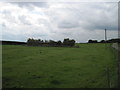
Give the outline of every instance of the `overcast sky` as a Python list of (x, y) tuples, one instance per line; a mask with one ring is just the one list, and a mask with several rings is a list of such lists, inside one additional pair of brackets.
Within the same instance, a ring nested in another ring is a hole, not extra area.
[(33, 38), (47, 40), (51, 40), (49, 39), (56, 40), (62, 40), (65, 38), (75, 39), (78, 42), (86, 42), (90, 39), (93, 39), (100, 40), (104, 39), (104, 30), (106, 27), (107, 31), (107, 35), (108, 39), (115, 38), (119, 37), (118, 36), (118, 6), (117, 2), (49, 2), (45, 1), (47, 2), (0, 2), (0, 28), (2, 31), (2, 36), (1, 40), (6, 40), (25, 41), (29, 38)]

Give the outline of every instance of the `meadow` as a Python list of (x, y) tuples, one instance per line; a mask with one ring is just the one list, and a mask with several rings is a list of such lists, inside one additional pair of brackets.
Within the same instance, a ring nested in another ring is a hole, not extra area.
[(115, 52), (110, 46), (112, 44), (106, 44), (108, 45), (97, 43), (99, 44), (77, 44), (81, 47), (80, 48), (68, 47), (34, 47), (18, 45), (3, 45), (2, 48), (2, 70), (3, 70), (2, 74), (2, 78), (3, 82), (2, 81), (3, 88), (108, 88), (108, 81), (107, 68), (109, 68), (109, 72), (110, 84), (111, 87), (117, 87), (117, 68)]

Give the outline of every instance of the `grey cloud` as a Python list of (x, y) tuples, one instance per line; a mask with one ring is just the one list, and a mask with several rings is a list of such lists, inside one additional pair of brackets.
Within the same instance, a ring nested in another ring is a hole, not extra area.
[(10, 16), (11, 12), (12, 11), (6, 10), (1, 11), (0, 13), (5, 14), (9, 14)]
[[(2, 18), (8, 21), (9, 22), (13, 23), (17, 23), (16, 19), (17, 18), (10, 13), (12, 12), (8, 12), (4, 11), (6, 12), (2, 11), (4, 12)], [(7, 14), (6, 15), (6, 13), (7, 13)]]
[(79, 27), (79, 23), (77, 22), (72, 22), (72, 20), (70, 21), (63, 21), (58, 24), (58, 28), (74, 28)]
[(41, 24), (49, 25), (48, 24), (48, 23), (46, 19), (40, 19), (42, 18), (38, 19), (38, 23)]
[[(109, 30), (118, 30), (118, 27), (117, 18), (115, 17), (114, 18), (109, 15), (109, 14), (102, 15), (98, 14), (100, 15), (93, 15), (93, 17), (88, 16), (86, 17), (90, 17), (85, 19), (84, 18), (84, 23), (82, 25), (83, 28), (89, 30), (99, 30), (97, 29), (102, 30), (106, 28)], [(112, 11), (111, 14), (113, 14)], [(114, 15), (113, 16), (117, 16), (115, 15)]]
[[(33, 37), (37, 38), (48, 39), (52, 38), (58, 40), (64, 40), (62, 39), (67, 37), (71, 38), (76, 39), (78, 42), (83, 41), (83, 42), (88, 40), (89, 39), (103, 39), (104, 36), (102, 36), (105, 28), (106, 28), (110, 31), (107, 32), (111, 32), (110, 38), (116, 37), (114, 33), (117, 28), (117, 18), (116, 20), (117, 15), (115, 9), (113, 11), (113, 9), (110, 11), (106, 9), (107, 5), (102, 6), (100, 3), (93, 5), (95, 4), (90, 4), (84, 5), (80, 3), (79, 4), (73, 4), (71, 9), (71, 5), (69, 4), (68, 3), (68, 7), (62, 7), (66, 5), (61, 5), (56, 8), (57, 6), (54, 5), (54, 3), (50, 3), (55, 6), (46, 9), (41, 10), (40, 13), (44, 12), (44, 14), (37, 17), (31, 18), (28, 17), (32, 15), (32, 14), (27, 15), (26, 13), (25, 17), (23, 13), (20, 17), (20, 15), (17, 15), (16, 17), (20, 23), (28, 25), (30, 25), (32, 26), (30, 27), (28, 26), (26, 29), (23, 24), (23, 28), (21, 24), (20, 28), (14, 28), (19, 31), (21, 32), (20, 36), (18, 35), (16, 35), (16, 39), (21, 40), (23, 40), (25, 38)], [(19, 7), (30, 8), (27, 11), (31, 13), (31, 11), (30, 7), (34, 7), (37, 6), (37, 5), (32, 6), (34, 5), (31, 3), (21, 3)], [(7, 37), (13, 35), (9, 33), (18, 33), (17, 31), (13, 30), (12, 32), (12, 30), (9, 32), (4, 34), (6, 35), (2, 38), (9, 38), (14, 39), (15, 35), (14, 37)], [(11, 17), (8, 18), (3, 18), (5, 19), (9, 22), (10, 21), (13, 21), (13, 18)], [(44, 24), (42, 25), (37, 25), (42, 27), (36, 27), (36, 25), (34, 25), (34, 23), (40, 24)], [(44, 7), (44, 3), (43, 6), (38, 5), (39, 7), (43, 8)], [(37, 22), (34, 22), (32, 24), (30, 23), (34, 20), (35, 21), (37, 20)], [(5, 11), (4, 13), (5, 13), (8, 15), (9, 12)], [(24, 31), (26, 33), (26, 34), (21, 33)], [(22, 37), (20, 38), (17, 38), (17, 36), (20, 37)], [(29, 34), (27, 37), (27, 32)], [(13, 27), (12, 24), (11, 24), (12, 28)], [(36, 14), (38, 13), (33, 13)], [(42, 17), (43, 15), (43, 19)], [(10, 20), (8, 19), (10, 18)], [(102, 31), (103, 29), (103, 33)], [(68, 9), (65, 9), (66, 8)], [(12, 10), (11, 11), (12, 13)], [(106, 13), (103, 13), (104, 12)], [(44, 18), (45, 17), (47, 18)], [(4, 24), (3, 25), (4, 27)], [(95, 30), (97, 31), (94, 31)]]
[(100, 24), (96, 24), (89, 29), (91, 29), (95, 30), (99, 29), (102, 30), (106, 28), (106, 29), (111, 30), (118, 30), (118, 27), (114, 25), (106, 25), (99, 23)]
[[(85, 8), (78, 10), (78, 9), (70, 11), (73, 12), (66, 18), (69, 18), (65, 21), (61, 21), (60, 24), (58, 21), (58, 28), (73, 28), (80, 27), (86, 30), (86, 29), (89, 30), (102, 30), (106, 28), (109, 30), (118, 30), (117, 21), (117, 8), (114, 8), (114, 10), (112, 9), (113, 10), (108, 9), (111, 8), (115, 6), (116, 4), (117, 3), (101, 3), (104, 4), (103, 6), (99, 4), (102, 4), (100, 3), (96, 3), (92, 4), (94, 3), (90, 4), (92, 3), (88, 3), (84, 6), (86, 6)], [(111, 6), (109, 8), (105, 6), (107, 5)], [(71, 15), (73, 15), (72, 17), (71, 19)], [(67, 10), (66, 13), (68, 13)], [(79, 22), (81, 23), (78, 23)]]
[(2, 27), (6, 28), (8, 26), (4, 23), (2, 23)]
[(83, 27), (86, 31), (86, 29), (89, 30), (104, 30), (105, 28), (109, 30), (118, 30), (118, 26), (116, 25), (118, 25), (117, 21), (115, 22), (116, 21), (111, 22), (113, 21), (110, 22), (110, 20), (107, 20), (107, 21), (103, 19), (101, 20), (91, 20), (85, 21), (82, 25), (82, 29)]
[(48, 8), (50, 6), (46, 3), (48, 2), (12, 2), (12, 4), (15, 4), (19, 6), (20, 7), (24, 7), (33, 9), (32, 8), (32, 6), (34, 6), (42, 8)]
[(23, 15), (21, 16), (18, 17), (18, 18), (22, 24), (31, 25), (30, 21), (26, 18), (28, 17)]

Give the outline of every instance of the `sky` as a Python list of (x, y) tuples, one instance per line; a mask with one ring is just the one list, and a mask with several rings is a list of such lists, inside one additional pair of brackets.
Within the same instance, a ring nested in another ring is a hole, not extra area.
[(28, 2), (8, 2), (10, 1), (4, 2), (0, 1), (0, 29), (2, 33), (0, 33), (0, 40), (19, 41), (27, 41), (28, 38), (32, 38), (46, 40), (56, 40), (54, 41), (61, 40), (61, 42), (64, 38), (68, 38), (76, 40), (76, 42), (86, 42), (90, 39), (97, 40), (99, 41), (104, 39), (104, 30), (106, 27), (107, 31), (107, 38), (110, 39), (114, 38), (118, 38), (118, 5), (117, 1), (115, 2), (103, 2), (105, 1), (99, 2), (73, 2), (50, 2), (46, 0), (45, 2), (32, 2), (28, 0)]

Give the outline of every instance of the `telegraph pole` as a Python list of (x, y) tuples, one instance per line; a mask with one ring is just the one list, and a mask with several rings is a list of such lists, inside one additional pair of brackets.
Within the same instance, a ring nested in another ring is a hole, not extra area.
[[(120, 88), (120, 52), (118, 50), (118, 88)], [(119, 37), (120, 34), (120, 0), (118, 3), (118, 39), (120, 36)], [(119, 44), (119, 43), (118, 42), (118, 44)]]
[[(110, 75), (109, 71), (110, 73), (109, 68), (108, 66), (106, 69), (107, 74), (107, 78), (108, 88), (111, 88), (110, 81)], [(107, 29), (105, 27), (105, 47), (107, 50)]]
[(107, 41), (107, 29), (105, 27), (105, 41)]
[[(107, 78), (108, 88), (112, 87), (111, 86), (110, 83), (110, 76), (109, 71), (109, 67), (107, 67), (106, 70), (107, 74)], [(104, 33), (105, 37), (105, 47), (107, 50), (107, 29), (105, 27), (105, 35)]]

